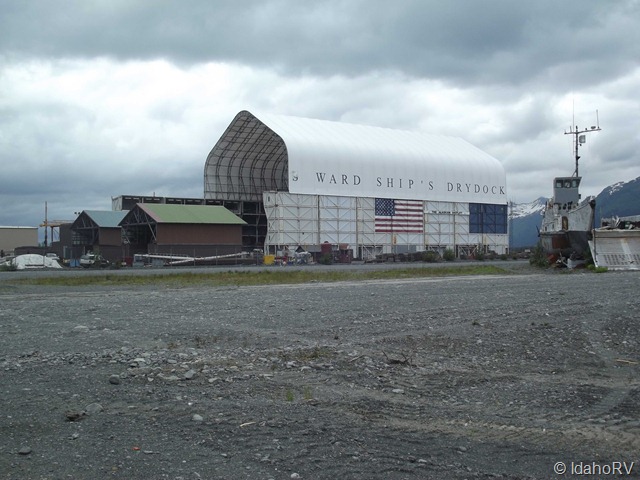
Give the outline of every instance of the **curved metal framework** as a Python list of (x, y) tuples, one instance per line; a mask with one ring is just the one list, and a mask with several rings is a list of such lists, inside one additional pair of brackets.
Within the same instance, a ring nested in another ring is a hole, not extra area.
[(287, 149), (283, 139), (254, 116), (245, 110), (237, 115), (209, 154), (205, 166), (205, 199), (262, 202), (262, 191), (280, 191), (288, 189), (288, 176)]

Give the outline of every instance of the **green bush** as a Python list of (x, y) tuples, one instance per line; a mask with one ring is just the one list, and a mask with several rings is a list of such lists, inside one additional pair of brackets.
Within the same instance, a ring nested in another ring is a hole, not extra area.
[(455, 259), (455, 252), (451, 249), (446, 249), (443, 254), (443, 259), (446, 261), (454, 261)]
[(333, 262), (333, 258), (332, 254), (328, 253), (324, 253), (319, 259), (318, 263), (325, 265), (331, 265)]
[(423, 261), (429, 263), (435, 263), (439, 261), (440, 257), (438, 253), (434, 251), (427, 251), (423, 252), (422, 257)]
[(545, 268), (549, 267), (549, 260), (547, 256), (544, 251), (540, 242), (534, 247), (529, 260), (530, 265), (535, 266), (541, 268)]
[(590, 249), (586, 251), (584, 255), (585, 264), (588, 266), (590, 265), (594, 265), (594, 261), (592, 257), (591, 251)]

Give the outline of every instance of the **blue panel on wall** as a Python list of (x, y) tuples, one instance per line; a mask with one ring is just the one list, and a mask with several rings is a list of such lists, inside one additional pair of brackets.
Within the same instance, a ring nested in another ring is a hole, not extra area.
[(470, 203), (469, 208), (470, 213), (469, 220), (469, 229), (470, 233), (486, 233), (507, 234), (507, 206), (496, 204), (480, 204)]

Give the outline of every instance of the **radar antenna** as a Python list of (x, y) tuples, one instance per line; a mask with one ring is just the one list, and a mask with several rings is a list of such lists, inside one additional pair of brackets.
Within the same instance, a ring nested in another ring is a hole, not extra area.
[(574, 141), (575, 163), (575, 170), (573, 174), (574, 178), (579, 176), (579, 147), (586, 143), (586, 133), (596, 132), (601, 130), (599, 123), (598, 112), (596, 109), (596, 125), (591, 127), (580, 130), (578, 126), (572, 127), (569, 128), (569, 131), (564, 131), (565, 135), (574, 135), (573, 143)]

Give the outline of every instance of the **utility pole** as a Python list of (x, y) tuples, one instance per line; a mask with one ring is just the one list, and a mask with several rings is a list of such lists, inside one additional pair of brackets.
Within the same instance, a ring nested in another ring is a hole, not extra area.
[(45, 211), (44, 228), (45, 230), (44, 235), (44, 242), (45, 252), (48, 246), (48, 241), (47, 230), (48, 226), (47, 211), (47, 203), (45, 200)]

